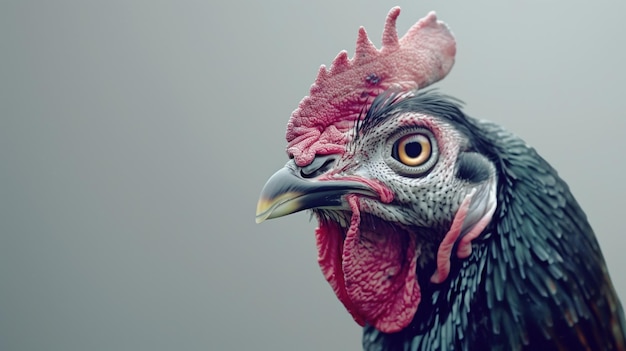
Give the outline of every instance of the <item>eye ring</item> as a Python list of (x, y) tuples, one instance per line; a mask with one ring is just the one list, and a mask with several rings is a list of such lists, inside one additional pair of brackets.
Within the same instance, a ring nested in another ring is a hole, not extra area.
[(406, 166), (411, 167), (416, 167), (421, 165), (428, 161), (432, 153), (431, 141), (425, 134), (409, 134), (400, 138), (394, 143), (392, 151), (392, 157)]
[(416, 178), (423, 175), (432, 169), (437, 162), (438, 156), (438, 146), (435, 138), (430, 130), (422, 128), (411, 128), (393, 136), (388, 140), (385, 159), (388, 166), (397, 173), (403, 176)]

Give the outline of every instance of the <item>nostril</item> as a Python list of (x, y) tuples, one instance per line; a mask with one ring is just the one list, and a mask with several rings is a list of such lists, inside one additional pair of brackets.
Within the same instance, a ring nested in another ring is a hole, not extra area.
[(326, 155), (322, 156), (316, 156), (312, 162), (308, 165), (300, 168), (300, 173), (303, 178), (314, 178), (319, 176), (329, 171), (333, 167), (336, 162), (337, 158), (335, 155)]

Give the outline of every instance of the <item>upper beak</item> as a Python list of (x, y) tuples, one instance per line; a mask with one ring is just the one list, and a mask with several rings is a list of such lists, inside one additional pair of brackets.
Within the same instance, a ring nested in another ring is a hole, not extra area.
[(377, 193), (367, 185), (356, 181), (336, 180), (317, 180), (313, 178), (304, 178), (296, 167), (290, 163), (272, 175), (263, 188), (257, 205), (256, 222), (260, 223), (267, 219), (276, 218), (307, 209), (316, 208), (345, 208), (344, 194), (357, 193), (377, 198)]

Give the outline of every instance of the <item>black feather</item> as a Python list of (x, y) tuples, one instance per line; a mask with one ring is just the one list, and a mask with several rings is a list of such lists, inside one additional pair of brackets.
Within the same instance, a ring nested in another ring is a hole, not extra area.
[[(402, 92), (391, 89), (379, 94), (373, 101), (363, 118), (356, 125), (356, 139), (376, 128), (389, 119), (397, 116), (399, 112), (413, 112), (422, 113), (434, 116), (445, 117), (456, 125), (456, 121), (463, 120), (465, 117), (461, 110), (462, 101), (446, 95), (440, 94), (435, 90), (429, 90), (417, 92), (413, 95), (408, 96)], [(465, 132), (466, 127), (461, 124), (457, 125), (461, 131)]]
[[(413, 321), (402, 331), (391, 334), (383, 333), (370, 326), (364, 327), (363, 348), (369, 350), (626, 350), (626, 326), (621, 306), (611, 283), (601, 251), (585, 215), (564, 182), (552, 167), (521, 139), (492, 123), (479, 121), (467, 116), (461, 111), (459, 101), (428, 90), (403, 99), (392, 93), (380, 98), (375, 108), (368, 112), (359, 127), (358, 133), (366, 133), (401, 110), (419, 112), (445, 119), (469, 138), (472, 150), (495, 164), (498, 178), (497, 207), (491, 223), (474, 243), (471, 256), (465, 259), (453, 259), (449, 278), (441, 284), (433, 284), (418, 274), (423, 297)], [(462, 156), (457, 175), (467, 180), (483, 178), (480, 168), (472, 156)]]

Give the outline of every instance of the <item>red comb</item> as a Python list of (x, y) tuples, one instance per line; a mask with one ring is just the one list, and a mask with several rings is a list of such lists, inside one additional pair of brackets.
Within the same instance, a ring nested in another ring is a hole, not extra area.
[(310, 90), (310, 95), (303, 98), (298, 107), (292, 114), (287, 126), (286, 136), (288, 143), (287, 152), (294, 157), (296, 164), (300, 166), (308, 165), (316, 155), (343, 153), (353, 127), (361, 112), (366, 110), (377, 95), (392, 87), (407, 91), (425, 87), (445, 77), (452, 67), (456, 50), (454, 37), (445, 24), (437, 19), (435, 13), (431, 12), (412, 26), (402, 38), (398, 38), (396, 27), (396, 20), (400, 12), (400, 7), (393, 7), (387, 17), (382, 37), (382, 46), (380, 50), (373, 45), (362, 26), (359, 30), (354, 58), (349, 59), (346, 51), (341, 51), (332, 63), (329, 70), (322, 64), (317, 77)]

